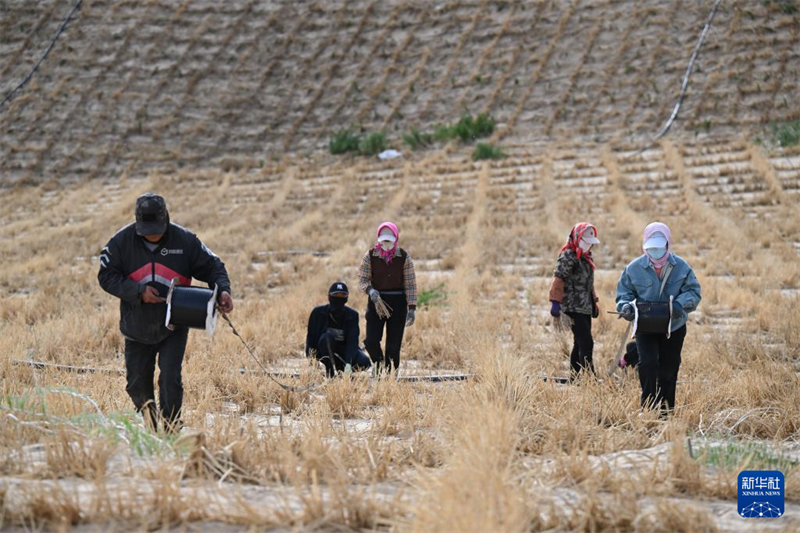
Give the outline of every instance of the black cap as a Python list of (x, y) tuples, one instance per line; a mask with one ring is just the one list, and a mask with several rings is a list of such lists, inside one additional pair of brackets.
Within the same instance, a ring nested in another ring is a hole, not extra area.
[(328, 292), (329, 296), (336, 293), (345, 293), (346, 295), (350, 295), (348, 289), (345, 283), (341, 282), (337, 282), (332, 284)]
[(166, 232), (168, 224), (168, 213), (166, 203), (163, 197), (153, 192), (146, 192), (137, 199), (135, 212), (136, 222), (136, 233), (141, 236), (150, 235), (161, 235)]

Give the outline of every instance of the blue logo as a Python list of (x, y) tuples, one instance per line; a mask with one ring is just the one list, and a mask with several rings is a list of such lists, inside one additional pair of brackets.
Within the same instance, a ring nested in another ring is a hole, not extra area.
[(742, 471), (738, 477), (738, 509), (740, 517), (749, 518), (777, 518), (783, 516), (785, 507), (785, 477), (780, 471)]

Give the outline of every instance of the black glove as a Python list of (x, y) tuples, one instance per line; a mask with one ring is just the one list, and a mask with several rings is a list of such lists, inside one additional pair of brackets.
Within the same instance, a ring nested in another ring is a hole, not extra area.
[(620, 317), (628, 321), (633, 321), (635, 316), (633, 306), (630, 304), (625, 304), (622, 308), (620, 313)]
[(596, 320), (599, 316), (599, 307), (597, 303), (595, 301), (593, 304), (592, 318)]

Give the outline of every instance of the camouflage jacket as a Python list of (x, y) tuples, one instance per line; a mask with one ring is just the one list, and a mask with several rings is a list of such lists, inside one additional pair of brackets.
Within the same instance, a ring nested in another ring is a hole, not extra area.
[(584, 260), (578, 260), (576, 253), (571, 250), (566, 250), (559, 255), (554, 273), (554, 277), (550, 293), (550, 300), (561, 302), (563, 312), (571, 312), (592, 315), (594, 303), (598, 301), (594, 288), (594, 272), (590, 264)]

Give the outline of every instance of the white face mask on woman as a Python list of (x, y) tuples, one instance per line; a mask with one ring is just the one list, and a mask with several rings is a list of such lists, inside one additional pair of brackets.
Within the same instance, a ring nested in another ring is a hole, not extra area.
[(656, 260), (661, 259), (667, 252), (667, 247), (659, 247), (657, 248), (648, 248), (646, 251), (649, 256)]
[(588, 243), (582, 239), (579, 241), (579, 245), (580, 249), (587, 253), (592, 249), (593, 245)]
[(394, 246), (394, 242), (390, 241), (380, 241), (380, 245), (383, 250), (387, 252), (391, 251), (392, 250)]

